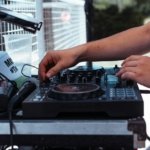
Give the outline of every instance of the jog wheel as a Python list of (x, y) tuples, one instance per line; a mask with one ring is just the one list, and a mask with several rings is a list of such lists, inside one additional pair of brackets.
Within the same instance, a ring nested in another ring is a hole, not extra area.
[(95, 98), (102, 95), (104, 93), (103, 89), (102, 91), (99, 85), (87, 83), (83, 84), (82, 83), (80, 84), (59, 84), (49, 91), (48, 97), (49, 96), (51, 98), (58, 100), (68, 100), (66, 101), (75, 100), (87, 100), (93, 98)]

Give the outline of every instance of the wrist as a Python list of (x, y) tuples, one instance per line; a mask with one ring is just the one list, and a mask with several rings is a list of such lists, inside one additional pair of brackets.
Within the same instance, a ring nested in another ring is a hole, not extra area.
[(83, 62), (83, 61), (87, 61), (87, 44), (82, 44), (84, 45), (80, 45), (73, 48), (74, 55), (76, 60), (76, 63)]

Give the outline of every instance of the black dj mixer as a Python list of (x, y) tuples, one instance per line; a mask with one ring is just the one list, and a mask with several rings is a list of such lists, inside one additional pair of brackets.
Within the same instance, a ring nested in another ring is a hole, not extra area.
[(30, 96), (26, 98), (22, 105), (23, 109), (23, 116), (26, 118), (52, 118), (63, 115), (75, 114), (80, 115), (91, 115), (92, 117), (99, 116), (105, 116), (113, 118), (132, 118), (140, 116), (143, 116), (143, 100), (136, 82), (129, 80), (123, 80), (116, 76), (116, 72), (120, 71), (119, 70), (119, 66), (115, 66), (111, 68), (95, 67), (79, 66), (73, 69), (66, 69), (61, 72), (56, 76), (52, 78), (46, 83), (39, 84), (39, 86)]

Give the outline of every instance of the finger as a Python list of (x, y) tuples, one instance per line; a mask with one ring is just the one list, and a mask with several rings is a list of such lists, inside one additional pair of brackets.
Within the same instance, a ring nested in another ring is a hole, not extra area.
[(136, 81), (136, 73), (132, 72), (126, 72), (122, 74), (121, 77), (123, 79), (133, 80)]
[(136, 61), (140, 59), (142, 57), (138, 55), (133, 55), (131, 56), (130, 56), (127, 58), (122, 62), (122, 67), (126, 62), (131, 61)]
[(46, 71), (44, 66), (46, 66), (42, 63), (40, 63), (39, 68), (38, 74), (39, 76), (40, 81), (41, 80), (45, 80), (45, 79), (46, 73), (45, 75)]
[(45, 81), (47, 77), (46, 76), (47, 68), (48, 64), (51, 64), (49, 62), (51, 61), (49, 56), (49, 61), (46, 55), (40, 63), (39, 66), (39, 76), (40, 80), (44, 80)]
[(124, 63), (122, 67), (135, 67), (139, 64), (136, 64), (139, 62), (135, 61), (128, 61)]
[(59, 73), (63, 68), (64, 70), (64, 67), (62, 67), (61, 63), (59, 63), (57, 64), (53, 67), (48, 70), (46, 74), (46, 77), (49, 78), (53, 77), (54, 76)]
[(126, 72), (136, 72), (136, 67), (122, 67), (116, 74), (116, 76), (120, 76)]

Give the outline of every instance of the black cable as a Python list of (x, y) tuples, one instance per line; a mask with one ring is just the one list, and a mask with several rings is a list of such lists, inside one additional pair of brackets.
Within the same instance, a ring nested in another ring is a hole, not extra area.
[[(18, 91), (17, 85), (16, 82), (9, 79), (6, 76), (0, 72), (0, 78), (1, 78), (1, 81), (6, 81), (7, 83), (10, 83), (13, 86), (9, 88), (12, 88), (12, 90), (9, 92), (9, 94), (7, 95), (8, 96), (8, 102), (10, 101), (11, 96), (13, 96), (16, 93), (16, 91)], [(8, 116), (8, 113), (7, 110), (6, 111), (0, 112), (0, 117), (5, 117)], [(6, 87), (6, 88), (8, 88)], [(5, 87), (4, 87), (5, 88)], [(7, 108), (6, 108), (7, 109)]]
[[(25, 90), (21, 88), (19, 90), (16, 95), (13, 96), (10, 100), (8, 104), (8, 111), (1, 113), (0, 112), (0, 117), (6, 115), (8, 115), (9, 120), (10, 132), (10, 145), (12, 150), (14, 150), (13, 137), (13, 120), (12, 118), (13, 110), (16, 104), (17, 104), (17, 105), (23, 101), (36, 87), (35, 83), (32, 83), (31, 81), (27, 81), (21, 86), (25, 88), (26, 88), (26, 87), (25, 83), (26, 84), (30, 84), (29, 85), (27, 88), (28, 88), (27, 90), (25, 89)], [(16, 89), (17, 87), (17, 86), (16, 82), (9, 80), (4, 74), (0, 73), (0, 76), (1, 80), (5, 81), (6, 80), (12, 84)], [(38, 68), (29, 64), (24, 64), (24, 65), (21, 70), (22, 75), (26, 76), (26, 77), (30, 77), (25, 75), (23, 74), (23, 70), (26, 65), (33, 67), (37, 69), (38, 69)], [(18, 102), (19, 100), (19, 103)]]
[(140, 90), (141, 94), (150, 94), (150, 90)]
[(14, 128), (12, 115), (13, 113), (13, 105), (11, 105), (8, 109), (9, 125), (10, 127), (10, 142), (11, 150), (16, 150), (14, 149), (14, 145), (13, 140), (14, 142), (13, 137), (13, 126)]
[(12, 114), (12, 110), (10, 108), (9, 113), (9, 118), (10, 132), (10, 140), (11, 150), (14, 150), (14, 148), (13, 145), (14, 147), (13, 140), (13, 125)]
[(146, 137), (148, 141), (150, 141), (150, 137), (147, 133), (146, 136)]
[[(10, 102), (8, 106), (8, 116), (9, 120), (10, 132), (10, 142), (11, 150), (14, 150), (13, 137), (13, 121), (12, 117), (14, 105), (15, 103)], [(10, 100), (14, 102), (14, 98), (13, 100), (14, 97)]]
[[(9, 82), (16, 88), (17, 88), (17, 86), (16, 82), (9, 79), (3, 74), (0, 72), (0, 78), (4, 80), (2, 81), (6, 81), (5, 80)], [(2, 78), (2, 77), (3, 77), (4, 78)]]
[(24, 83), (17, 93), (13, 96), (9, 102), (8, 107), (9, 122), (10, 128), (10, 144), (12, 148), (12, 150), (14, 150), (13, 145), (14, 145), (13, 140), (13, 120), (12, 116), (14, 108), (18, 107), (27, 96), (29, 96), (29, 94), (30, 94), (36, 89), (36, 85), (33, 80), (32, 78), (32, 81), (28, 81), (24, 82)]

